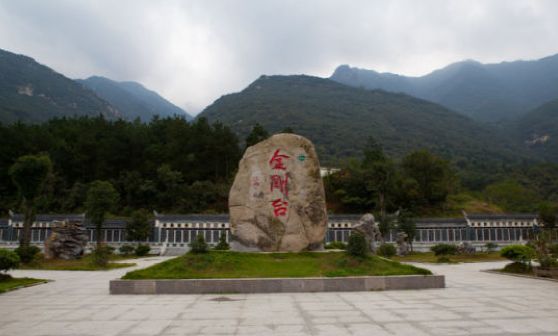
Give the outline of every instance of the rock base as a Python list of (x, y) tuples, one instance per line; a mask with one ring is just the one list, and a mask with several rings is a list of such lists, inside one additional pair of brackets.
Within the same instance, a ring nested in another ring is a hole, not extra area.
[(308, 292), (343, 292), (366, 291), (422, 289), (445, 288), (445, 277), (441, 275), (409, 275), (407, 276), (371, 276), (349, 277), (313, 278), (257, 278), (235, 279), (192, 279), (170, 280), (111, 280), (110, 285), (110, 294), (121, 294), (220, 294), (243, 293), (285, 293)]

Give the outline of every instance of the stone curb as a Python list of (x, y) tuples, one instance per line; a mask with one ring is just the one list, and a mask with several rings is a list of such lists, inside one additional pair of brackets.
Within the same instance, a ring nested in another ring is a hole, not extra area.
[(405, 275), (403, 276), (372, 276), (317, 278), (260, 278), (216, 279), (189, 279), (169, 280), (165, 279), (153, 280), (110, 280), (110, 294), (218, 294), (245, 293), (286, 293), (309, 292), (339, 292), (422, 289), (445, 288), (445, 277), (441, 275)]
[(40, 279), (44, 281), (41, 281), (29, 284), (17, 286), (18, 287), (12, 287), (8, 289), (7, 288), (4, 292), (0, 292), (0, 295), (13, 291), (20, 289), (36, 286), (44, 284), (51, 282), (55, 281), (54, 280), (44, 279)]
[(517, 274), (513, 273), (503, 272), (496, 270), (481, 270), (481, 272), (482, 272), (501, 275), (517, 277), (530, 279), (543, 280), (547, 281), (558, 282), (558, 280), (556, 279), (544, 277), (535, 276), (522, 274)]

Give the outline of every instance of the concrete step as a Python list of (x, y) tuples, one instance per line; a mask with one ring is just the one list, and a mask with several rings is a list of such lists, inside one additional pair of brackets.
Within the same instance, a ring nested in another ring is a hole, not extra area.
[(167, 247), (165, 248), (167, 249), (163, 248), (160, 250), (164, 253), (161, 255), (168, 256), (179, 256), (184, 254), (190, 249), (186, 247)]

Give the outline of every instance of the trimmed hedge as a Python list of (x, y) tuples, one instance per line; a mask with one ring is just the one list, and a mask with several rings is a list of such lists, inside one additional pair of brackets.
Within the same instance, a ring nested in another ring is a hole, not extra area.
[(456, 245), (448, 244), (437, 244), (433, 246), (432, 245), (431, 250), (436, 256), (440, 256), (455, 255), (458, 253), (458, 248)]
[(145, 256), (149, 253), (151, 249), (149, 245), (145, 244), (139, 244), (135, 249), (135, 255), (141, 257), (141, 256)]
[(15, 253), (17, 253), (21, 262), (25, 264), (32, 262), (35, 258), (40, 252), (40, 248), (36, 246), (32, 245), (30, 245), (26, 247), (21, 246), (15, 249)]
[(377, 251), (377, 254), (381, 256), (389, 258), (394, 256), (397, 253), (396, 248), (393, 244), (386, 243), (381, 245), (380, 245)]
[(205, 241), (204, 236), (200, 234), (201, 235), (198, 235), (195, 241), (190, 244), (192, 254), (193, 253), (207, 253), (208, 251), (208, 246), (206, 242)]
[(6, 272), (12, 269), (15, 269), (19, 267), (20, 259), (20, 258), (17, 253), (13, 251), (5, 249), (0, 249), (0, 271)]
[(350, 255), (358, 257), (363, 257), (367, 256), (369, 252), (369, 248), (365, 236), (359, 233), (351, 233), (348, 240), (347, 251)]
[(534, 259), (536, 254), (534, 249), (532, 247), (525, 245), (510, 245), (503, 248), (500, 252), (501, 256), (515, 262), (528, 263), (533, 259)]

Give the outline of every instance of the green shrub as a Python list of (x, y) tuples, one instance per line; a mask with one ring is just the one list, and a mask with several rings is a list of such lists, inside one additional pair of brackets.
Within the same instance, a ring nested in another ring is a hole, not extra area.
[(397, 253), (396, 248), (393, 244), (385, 243), (387, 244), (384, 244), (380, 245), (377, 251), (377, 254), (381, 256), (389, 258), (394, 256)]
[(219, 239), (219, 243), (213, 248), (216, 250), (229, 250), (230, 248), (230, 247), (226, 239), (226, 233), (224, 232), (222, 232)]
[(512, 273), (530, 273), (531, 269), (528, 265), (521, 262), (514, 262), (507, 264), (502, 270), (503, 272)]
[(5, 249), (0, 249), (0, 271), (6, 272), (19, 266), (20, 258), (17, 253), (13, 251)]
[(335, 249), (346, 250), (348, 245), (341, 241), (332, 241), (325, 245), (325, 249)]
[(208, 251), (208, 247), (203, 235), (201, 234), (199, 235), (198, 235), (195, 241), (190, 244), (192, 254), (193, 253), (205, 253)]
[(500, 252), (501, 256), (515, 262), (525, 263), (529, 263), (535, 256), (535, 251), (532, 247), (525, 245), (510, 245), (503, 248)]
[(21, 246), (15, 249), (15, 251), (18, 255), (21, 262), (25, 264), (32, 262), (40, 252), (40, 248), (37, 248), (39, 247), (32, 245), (30, 245), (26, 247)]
[(121, 246), (120, 245), (119, 252), (120, 254), (125, 255), (127, 256), (133, 254), (135, 250), (134, 246), (133, 246), (129, 244), (125, 244)]
[(149, 253), (151, 249), (149, 245), (147, 244), (138, 244), (136, 248), (135, 249), (135, 255), (139, 257), (144, 256), (145, 256)]
[(456, 255), (458, 251), (458, 247), (456, 245), (450, 244), (437, 244), (431, 247), (431, 251), (437, 256), (439, 256)]
[(101, 245), (101, 246), (94, 249), (92, 253), (93, 259), (93, 263), (98, 266), (102, 267), (106, 267), (114, 249), (114, 248), (111, 247), (106, 245)]
[(538, 259), (540, 266), (541, 269), (553, 269), (558, 267), (558, 262), (554, 257), (550, 256), (542, 256), (544, 257), (539, 257)]
[(491, 252), (495, 251), (498, 247), (497, 243), (489, 242), (485, 244), (485, 248), (487, 252)]
[(362, 234), (354, 232), (349, 236), (349, 238), (347, 247), (347, 251), (350, 255), (358, 257), (363, 257), (367, 256), (369, 252), (369, 248), (365, 238)]
[(450, 263), (452, 262), (449, 257), (445, 256), (447, 255), (441, 255), (443, 256), (439, 256), (436, 261), (438, 263)]
[(549, 246), (549, 252), (554, 258), (558, 258), (558, 244), (553, 244)]

